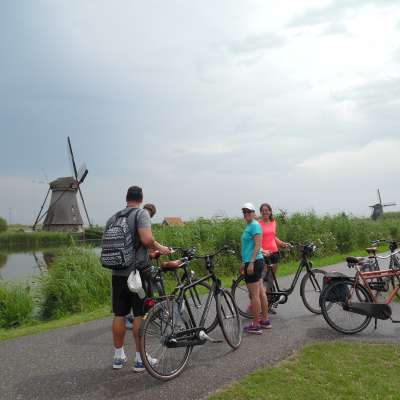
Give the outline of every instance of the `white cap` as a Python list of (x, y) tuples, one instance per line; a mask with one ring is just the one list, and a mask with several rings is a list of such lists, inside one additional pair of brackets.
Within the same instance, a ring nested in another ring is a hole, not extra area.
[(255, 212), (256, 210), (253, 204), (249, 202), (247, 203), (246, 203), (242, 206), (242, 210), (245, 209), (251, 210), (251, 211)]

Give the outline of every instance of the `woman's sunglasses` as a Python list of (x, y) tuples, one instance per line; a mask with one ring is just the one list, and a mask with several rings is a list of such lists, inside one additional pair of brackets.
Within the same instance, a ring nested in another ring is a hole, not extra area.
[(250, 214), (253, 212), (253, 211), (245, 209), (242, 210), (243, 214), (243, 215)]

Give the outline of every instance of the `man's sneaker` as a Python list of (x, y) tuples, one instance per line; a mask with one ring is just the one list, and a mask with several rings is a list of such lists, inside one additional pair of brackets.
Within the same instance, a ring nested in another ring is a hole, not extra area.
[(113, 362), (113, 366), (112, 364), (113, 369), (121, 369), (126, 362), (127, 361), (127, 357), (126, 356), (122, 358), (115, 358), (114, 356)]
[(262, 330), (260, 326), (259, 325), (255, 325), (251, 323), (250, 325), (244, 327), (244, 331), (247, 333), (252, 334), (262, 334)]
[[(143, 372), (145, 369), (144, 365), (142, 361), (137, 361), (136, 359), (134, 366), (134, 372)], [(147, 354), (147, 358), (151, 366), (154, 366), (158, 364), (158, 359), (154, 358), (153, 358)]]
[(260, 324), (259, 326), (263, 329), (271, 329), (272, 327), (272, 325), (269, 319), (264, 321), (262, 319), (259, 324)]
[(134, 366), (134, 372), (139, 373), (144, 372), (145, 370), (145, 369), (144, 365), (142, 361), (137, 361), (136, 359)]

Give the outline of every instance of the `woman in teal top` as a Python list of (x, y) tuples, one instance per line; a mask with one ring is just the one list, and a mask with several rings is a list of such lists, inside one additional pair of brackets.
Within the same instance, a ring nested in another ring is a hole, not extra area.
[[(243, 264), (240, 273), (244, 274), (250, 297), (250, 308), (253, 318), (251, 324), (244, 328), (247, 333), (261, 334), (263, 329), (271, 329), (271, 324), (268, 315), (268, 302), (265, 289), (262, 283), (262, 276), (264, 269), (264, 259), (261, 249), (262, 235), (262, 231), (261, 227), (255, 218), (255, 207), (250, 203), (246, 203), (242, 208), (244, 219), (247, 224), (241, 238), (242, 250), (242, 260)], [(260, 321), (260, 309), (262, 313), (262, 318)]]

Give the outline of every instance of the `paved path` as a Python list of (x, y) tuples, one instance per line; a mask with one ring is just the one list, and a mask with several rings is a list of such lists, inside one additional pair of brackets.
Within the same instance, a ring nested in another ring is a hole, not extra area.
[[(256, 368), (278, 362), (295, 352), (302, 345), (317, 340), (330, 340), (339, 339), (397, 343), (400, 336), (400, 326), (386, 322), (380, 322), (377, 332), (373, 330), (373, 324), (361, 334), (349, 337), (340, 335), (327, 326), (322, 317), (310, 314), (304, 307), (296, 290), (287, 303), (279, 308), (279, 314), (273, 317), (273, 330), (265, 332), (262, 336), (245, 336), (241, 347), (237, 351), (233, 351), (225, 344), (208, 344), (195, 348), (188, 366), (176, 380), (166, 383), (162, 383), (150, 377), (147, 373), (135, 374), (130, 366), (118, 371), (112, 371), (111, 366), (113, 352), (109, 318), (18, 339), (0, 342), (0, 396), (1, 400), (16, 399), (138, 399), (145, 400), (182, 398), (187, 399), (196, 399), (203, 398), (225, 384), (232, 382)], [(339, 264), (326, 269), (348, 272), (344, 264)], [(394, 317), (400, 320), (400, 305), (395, 305)], [(130, 364), (132, 363), (132, 347), (127, 347)], [(218, 337), (222, 333), (216, 332), (211, 336)], [(284, 278), (282, 282), (287, 283), (290, 278)]]

